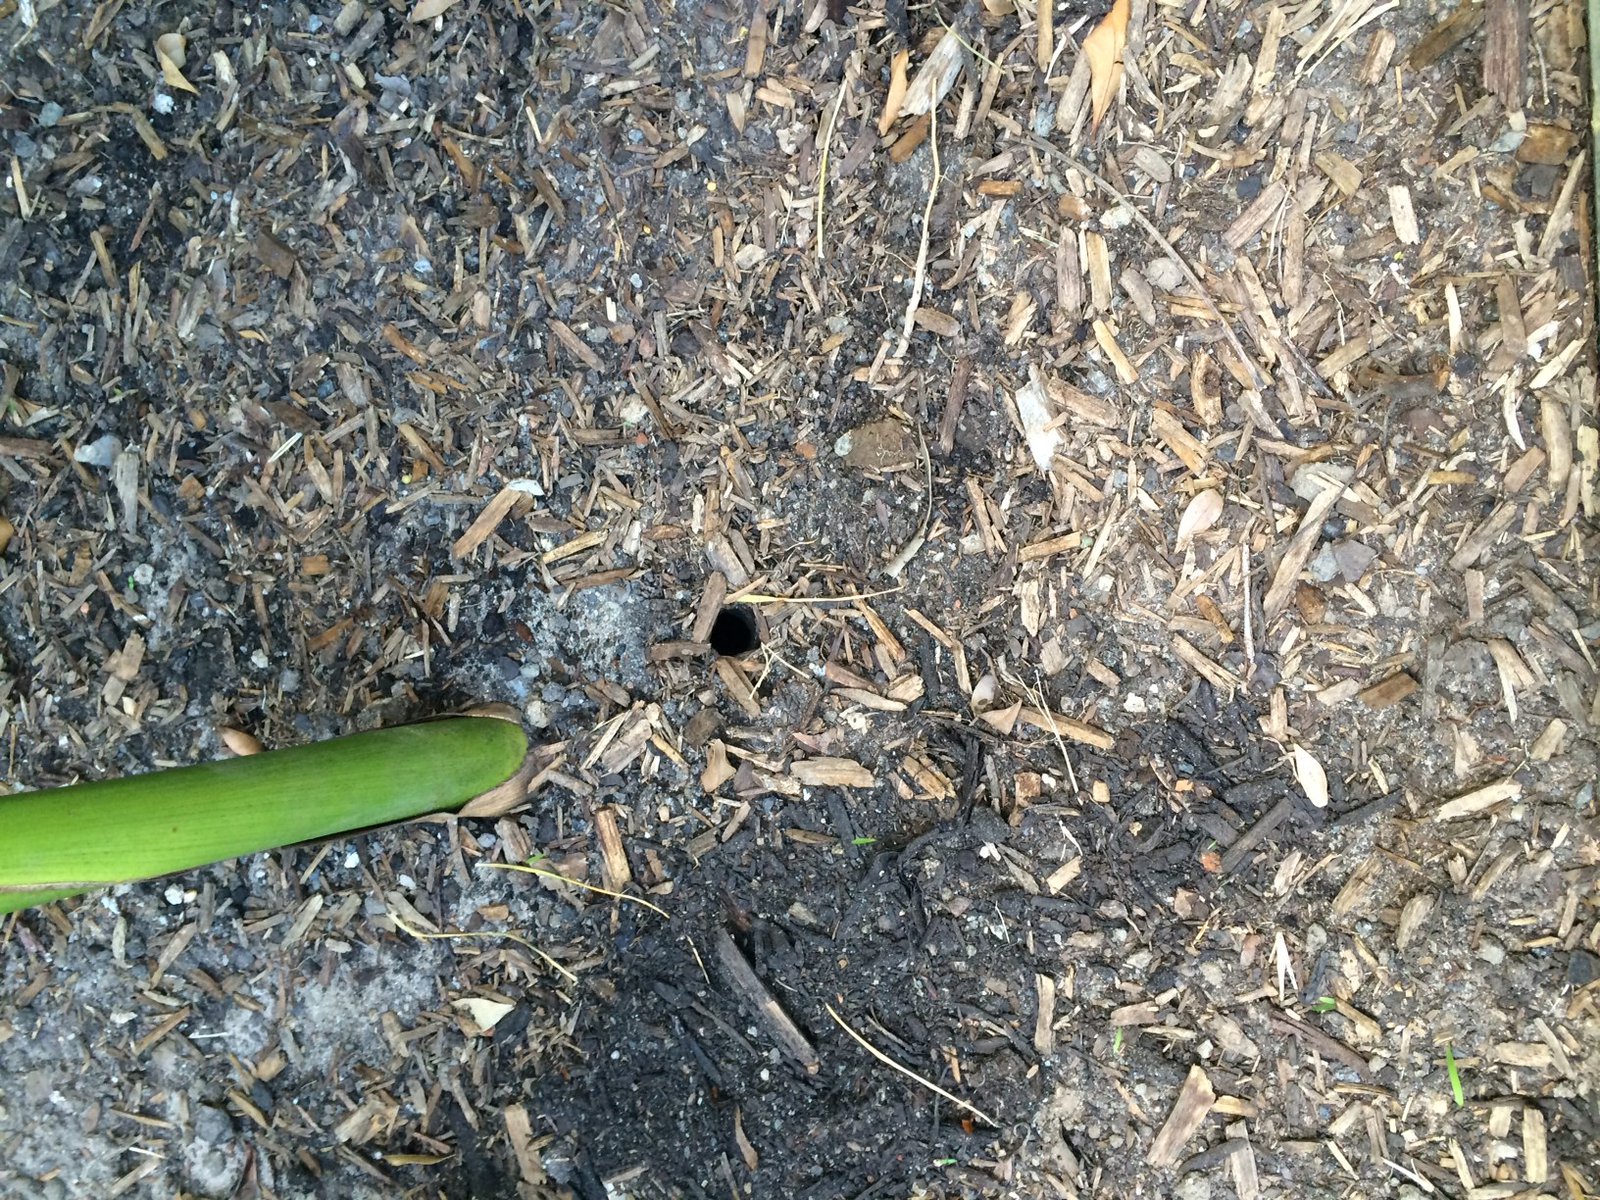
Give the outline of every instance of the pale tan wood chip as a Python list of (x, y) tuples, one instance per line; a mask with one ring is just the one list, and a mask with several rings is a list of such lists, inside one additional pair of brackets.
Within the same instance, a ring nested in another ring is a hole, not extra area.
[(728, 579), (721, 571), (713, 571), (707, 580), (696, 608), (695, 618), (689, 640), (696, 642), (708, 642), (712, 628), (721, 610), (728, 591)]
[(1522, 785), (1513, 779), (1506, 778), (1484, 786), (1445, 802), (1433, 815), (1436, 820), (1451, 820), (1474, 815), (1503, 802), (1519, 798), (1522, 792)]
[[(1493, 1061), (1510, 1066), (1541, 1070), (1547, 1070), (1553, 1066), (1553, 1059), (1548, 1047), (1542, 1043), (1506, 1041), (1496, 1044), (1493, 1050)], [(1507, 1123), (1505, 1132), (1509, 1132), (1509, 1121)]]
[(1106, 428), (1118, 428), (1123, 422), (1115, 405), (1108, 399), (1092, 395), (1058, 379), (1045, 377), (1046, 392), (1060, 413), (1050, 424), (1070, 426), (1079, 421)]
[(1053, 1054), (1055, 1048), (1054, 1029), (1056, 994), (1056, 985), (1053, 977), (1043, 974), (1036, 974), (1036, 1021), (1033, 1041), (1036, 1052), (1043, 1058)]
[(1232, 1149), (1229, 1155), (1229, 1162), (1238, 1200), (1256, 1200), (1260, 1195), (1260, 1187), (1255, 1157), (1252, 1145), (1247, 1139), (1240, 1137), (1231, 1140)]
[(1522, 1135), (1525, 1179), (1529, 1184), (1542, 1185), (1549, 1180), (1549, 1164), (1545, 1117), (1540, 1109), (1529, 1104), (1523, 1111)]
[(910, 54), (909, 50), (901, 49), (895, 53), (891, 61), (891, 73), (890, 84), (884, 106), (878, 124), (879, 137), (885, 136), (900, 114), (909, 84), (908, 69)]
[(790, 776), (803, 785), (857, 788), (871, 788), (877, 784), (876, 777), (862, 765), (850, 759), (835, 757), (819, 757), (794, 761), (790, 766)]
[(730, 695), (746, 715), (754, 718), (761, 716), (761, 706), (758, 698), (748, 679), (735, 662), (726, 658), (717, 658), (714, 668)]
[(1018, 714), (1019, 720), (1044, 732), (1052, 732), (1062, 737), (1103, 750), (1108, 750), (1116, 743), (1113, 735), (1092, 725), (1059, 714), (1047, 713), (1033, 707), (1022, 707)]
[(1338, 502), (1345, 490), (1343, 486), (1335, 485), (1326, 488), (1313, 500), (1295, 533), (1285, 548), (1272, 582), (1263, 601), (1264, 618), (1269, 625), (1284, 610), (1293, 594), (1301, 571), (1320, 537), (1324, 520)]
[(1242, 687), (1242, 679), (1208, 657), (1181, 635), (1172, 634), (1173, 650), (1181, 660), (1216, 687), (1230, 693)]
[(1415, 245), (1421, 242), (1421, 234), (1415, 214), (1409, 189), (1402, 184), (1387, 188), (1391, 223), (1397, 238), (1405, 245)]
[(535, 1145), (529, 1113), (524, 1105), (512, 1105), (505, 1108), (502, 1113), (508, 1140), (518, 1165), (519, 1172), (524, 1183), (541, 1187), (549, 1181), (542, 1165), (542, 1160)]
[(1508, 501), (1502, 504), (1464, 539), (1460, 547), (1450, 560), (1451, 568), (1458, 571), (1474, 565), (1492, 545), (1510, 526), (1518, 513), (1518, 507), (1514, 502)]
[(1568, 729), (1567, 723), (1558, 718), (1552, 718), (1544, 730), (1530, 748), (1530, 757), (1535, 761), (1548, 761), (1560, 752), (1562, 744)]
[(770, 0), (758, 0), (750, 19), (745, 58), (742, 69), (743, 76), (748, 79), (754, 79), (761, 76), (769, 38), (769, 28), (768, 17)]
[(451, 546), (451, 556), (459, 559), (468, 557), (492, 535), (520, 498), (528, 494), (519, 484), (513, 483), (505, 486), (490, 500), (468, 528)]
[(453, 6), (459, 0), (419, 0), (410, 13), (409, 20), (414, 23), (420, 23), (430, 21), (441, 15)]
[(1080, 875), (1082, 870), (1082, 859), (1080, 855), (1069, 860), (1049, 875), (1046, 880), (1046, 886), (1052, 894), (1058, 893)]
[(1406, 949), (1432, 910), (1436, 897), (1430, 893), (1420, 893), (1409, 898), (1402, 908), (1396, 931), (1396, 947), (1401, 950)]
[(603, 363), (595, 352), (564, 322), (552, 317), (548, 319), (549, 328), (563, 348), (588, 369), (598, 371), (603, 370)]
[(1198, 1065), (1193, 1065), (1166, 1121), (1157, 1135), (1147, 1155), (1148, 1164), (1159, 1167), (1171, 1166), (1176, 1162), (1183, 1148), (1203, 1124), (1215, 1101), (1215, 1092), (1205, 1071)]
[(1242, 248), (1267, 225), (1287, 198), (1287, 186), (1281, 181), (1275, 181), (1265, 188), (1240, 214), (1223, 234), (1223, 241), (1229, 250), (1236, 252)]
[(614, 809), (610, 807), (601, 807), (594, 812), (594, 821), (602, 862), (603, 883), (610, 891), (621, 891), (632, 879), (631, 870)]
[(1558, 494), (1566, 488), (1573, 461), (1573, 438), (1566, 407), (1553, 396), (1547, 395), (1540, 398), (1540, 431), (1549, 459), (1548, 480), (1552, 492)]

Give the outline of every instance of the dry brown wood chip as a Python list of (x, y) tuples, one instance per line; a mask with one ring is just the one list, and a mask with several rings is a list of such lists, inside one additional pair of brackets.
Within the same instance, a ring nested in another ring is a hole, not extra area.
[(1117, 428), (1122, 422), (1116, 406), (1109, 400), (1083, 391), (1058, 379), (1045, 377), (1046, 392), (1061, 413), (1050, 423), (1054, 426), (1070, 425), (1076, 420), (1108, 428)]
[(614, 809), (604, 806), (594, 812), (594, 823), (602, 861), (603, 882), (607, 888), (613, 891), (619, 891), (632, 881), (631, 870)]
[(1335, 506), (1345, 490), (1343, 486), (1333, 485), (1324, 489), (1311, 503), (1297, 530), (1285, 548), (1272, 582), (1263, 601), (1264, 617), (1269, 624), (1285, 609), (1294, 592), (1300, 571), (1304, 566), (1321, 535), (1323, 521)]
[(519, 1104), (506, 1107), (502, 1113), (510, 1145), (517, 1162), (522, 1182), (540, 1187), (548, 1182), (533, 1136), (530, 1117), (525, 1106)]
[(1176, 1162), (1184, 1146), (1202, 1126), (1215, 1101), (1215, 1092), (1205, 1071), (1198, 1065), (1192, 1065), (1186, 1080), (1168, 1117), (1154, 1141), (1147, 1155), (1147, 1160), (1152, 1166), (1167, 1167)]
[(1509, 528), (1518, 513), (1518, 504), (1508, 501), (1503, 503), (1471, 533), (1465, 539), (1450, 560), (1450, 567), (1458, 571), (1473, 566), (1501, 534)]
[(790, 775), (803, 785), (860, 788), (871, 788), (877, 784), (876, 777), (864, 767), (853, 760), (837, 757), (819, 757), (794, 761), (790, 767)]
[(1019, 719), (1037, 729), (1092, 746), (1100, 750), (1109, 750), (1115, 743), (1115, 738), (1110, 733), (1095, 726), (1062, 715), (1049, 713), (1030, 707), (1023, 707), (1018, 714)]
[(521, 482), (514, 482), (503, 487), (490, 500), (468, 528), (451, 546), (451, 555), (457, 559), (468, 557), (492, 535), (520, 498), (528, 494)]
[(1403, 701), (1418, 690), (1418, 683), (1409, 673), (1400, 672), (1362, 690), (1359, 694), (1360, 700), (1369, 707), (1379, 709), (1390, 707)]
[(1053, 977), (1043, 974), (1035, 974), (1037, 1003), (1034, 1048), (1042, 1058), (1051, 1055), (1055, 1050), (1054, 1021), (1057, 989)]

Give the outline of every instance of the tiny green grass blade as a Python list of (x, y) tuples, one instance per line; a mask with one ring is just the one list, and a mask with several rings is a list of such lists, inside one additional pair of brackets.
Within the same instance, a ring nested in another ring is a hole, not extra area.
[(486, 717), (459, 717), (368, 732), (314, 744), (131, 777), (0, 798), (0, 914), (112, 884), (168, 874), (235, 857), (456, 808), (512, 778), (528, 750), (526, 734), (513, 722)]

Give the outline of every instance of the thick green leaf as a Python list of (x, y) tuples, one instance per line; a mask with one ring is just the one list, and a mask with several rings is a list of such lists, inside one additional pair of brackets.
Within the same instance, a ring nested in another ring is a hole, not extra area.
[(453, 809), (511, 779), (528, 753), (526, 735), (518, 725), (494, 718), (460, 717), (357, 734), (331, 741), (116, 780), (94, 782), (0, 799), (0, 913), (117, 883), (158, 876), (269, 849)]

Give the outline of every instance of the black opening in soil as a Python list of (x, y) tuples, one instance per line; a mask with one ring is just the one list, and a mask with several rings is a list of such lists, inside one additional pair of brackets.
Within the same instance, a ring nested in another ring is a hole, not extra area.
[(760, 634), (754, 610), (746, 605), (735, 605), (723, 609), (715, 619), (710, 634), (710, 646), (719, 656), (738, 656), (750, 653), (760, 647)]

